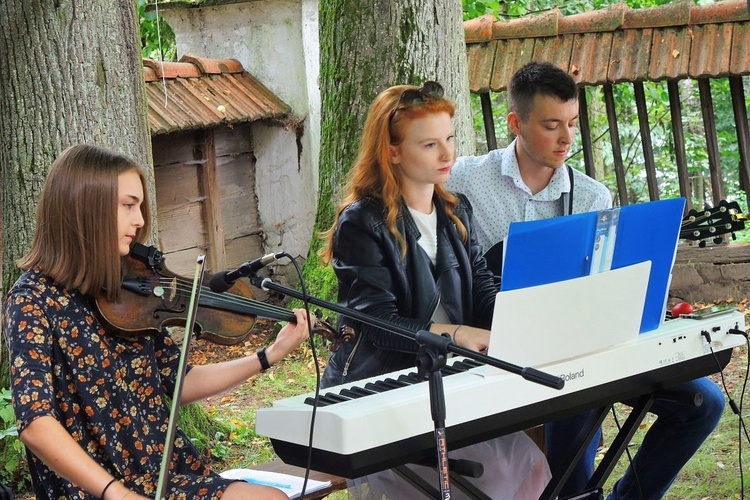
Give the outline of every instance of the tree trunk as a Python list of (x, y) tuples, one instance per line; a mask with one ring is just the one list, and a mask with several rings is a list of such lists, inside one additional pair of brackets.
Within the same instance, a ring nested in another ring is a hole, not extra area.
[[(468, 77), (462, 17), (461, 0), (327, 0), (320, 2), (320, 82), (322, 105), (319, 198), (315, 229), (316, 233), (329, 228), (333, 221), (335, 207), (340, 201), (339, 191), (343, 186), (346, 173), (355, 160), (360, 136), (369, 105), (379, 92), (392, 85), (403, 84), (421, 85), (425, 80), (436, 80), (445, 87), (447, 97), (457, 104), (457, 112), (454, 121), (458, 154), (469, 154), (474, 152), (474, 134), (468, 87)], [(306, 269), (306, 276), (324, 279), (312, 269), (318, 266), (315, 254), (321, 243), (314, 237)], [(324, 285), (311, 280), (310, 286), (325, 291)]]
[[(35, 231), (36, 201), (53, 160), (66, 147), (80, 143), (90, 143), (120, 151), (144, 165), (151, 166), (151, 150), (135, 2), (130, 0), (4, 0), (0, 4), (0, 165), (2, 169), (2, 268), (0, 280), (2, 296), (21, 273), (13, 262), (26, 252)], [(0, 387), (8, 387), (7, 346), (4, 337), (0, 343)], [(153, 174), (149, 190), (153, 196)]]

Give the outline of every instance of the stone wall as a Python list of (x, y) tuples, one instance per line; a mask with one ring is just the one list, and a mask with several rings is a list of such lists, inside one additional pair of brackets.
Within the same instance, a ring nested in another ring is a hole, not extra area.
[(738, 302), (750, 296), (750, 244), (738, 244), (727, 246), (721, 245), (702, 248), (695, 246), (679, 246), (670, 288), (670, 297), (674, 299), (678, 298), (690, 302), (713, 302), (731, 300)]

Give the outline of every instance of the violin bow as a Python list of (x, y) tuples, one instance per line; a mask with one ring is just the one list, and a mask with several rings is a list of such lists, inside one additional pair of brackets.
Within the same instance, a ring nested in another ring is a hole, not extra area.
[(164, 452), (162, 459), (156, 495), (157, 500), (165, 499), (171, 464), (181, 396), (186, 369), (191, 338), (195, 325), (195, 320), (201, 291), (205, 265), (205, 255), (199, 255), (196, 260), (196, 267), (186, 319), (185, 332), (183, 337), (178, 369), (165, 441)]

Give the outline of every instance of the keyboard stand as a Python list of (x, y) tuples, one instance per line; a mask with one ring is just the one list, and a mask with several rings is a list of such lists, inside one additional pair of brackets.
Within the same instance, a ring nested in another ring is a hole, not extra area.
[(658, 397), (658, 393), (651, 393), (640, 397), (632, 408), (631, 412), (620, 430), (614, 439), (612, 444), (596, 469), (587, 486), (588, 488), (597, 487), (602, 488), (604, 484), (627, 447), (638, 428), (655, 401)]
[(485, 500), (492, 500), (489, 496), (485, 494), (479, 489), (471, 483), (467, 481), (465, 477), (451, 471), (451, 477), (455, 486), (467, 495), (470, 499)]
[(438, 499), (442, 498), (440, 493), (436, 489), (420, 476), (406, 466), (402, 465), (393, 468), (392, 470), (418, 491), (429, 498)]
[[(405, 465), (401, 465), (391, 469), (405, 481), (428, 498), (439, 499), (444, 498), (438, 490), (431, 485), (414, 471)], [(490, 497), (468, 481), (461, 475), (451, 470), (450, 474), (452, 485), (463, 492), (469, 499), (478, 500), (492, 500)]]
[(612, 405), (609, 404), (592, 413), (591, 417), (581, 429), (575, 440), (570, 444), (570, 451), (562, 463), (567, 465), (564, 470), (552, 470), (552, 478), (545, 489), (540, 499), (546, 499), (553, 500), (557, 498), (562, 488), (569, 478), (578, 463), (582, 457), (589, 444), (596, 434)]
[[(646, 415), (650, 410), (656, 400), (665, 399), (684, 404), (698, 406), (702, 405), (702, 394), (698, 393), (687, 396), (681, 393), (675, 399), (668, 389), (648, 393), (640, 396), (632, 406), (630, 414), (616, 435), (611, 445), (595, 470), (587, 485), (585, 492), (593, 496), (586, 496), (582, 497), (580, 493), (568, 498), (600, 498), (605, 483), (635, 434)], [(552, 471), (553, 477), (542, 495), (540, 499), (553, 500), (557, 498), (560, 490), (569, 477), (576, 464), (580, 461), (585, 450), (609, 411), (613, 405), (607, 405), (597, 411), (582, 429), (571, 447), (567, 468), (563, 471)]]

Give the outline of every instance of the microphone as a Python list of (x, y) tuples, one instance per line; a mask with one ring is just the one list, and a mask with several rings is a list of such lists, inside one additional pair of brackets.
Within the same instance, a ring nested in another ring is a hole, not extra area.
[(280, 252), (275, 254), (271, 253), (262, 256), (252, 261), (246, 262), (236, 269), (232, 271), (226, 271), (218, 273), (211, 278), (209, 285), (210, 289), (216, 293), (223, 293), (233, 286), (236, 281), (242, 277), (253, 276), (261, 269), (282, 257), (284, 253)]

